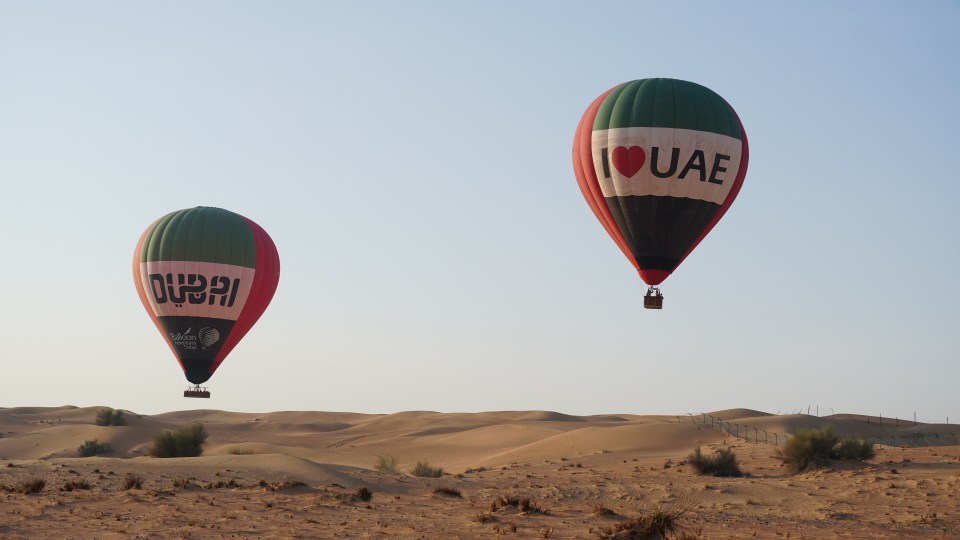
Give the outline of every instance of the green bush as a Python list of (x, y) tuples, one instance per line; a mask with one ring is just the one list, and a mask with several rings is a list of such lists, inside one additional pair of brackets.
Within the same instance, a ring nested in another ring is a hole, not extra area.
[(118, 410), (104, 409), (97, 411), (95, 423), (99, 426), (125, 426), (127, 423), (122, 411)]
[(839, 438), (830, 425), (819, 429), (799, 429), (793, 437), (788, 439), (783, 449), (779, 452), (780, 458), (784, 461), (791, 473), (795, 474), (814, 469), (828, 466), (835, 446), (839, 443)]
[(201, 423), (197, 422), (186, 428), (174, 431), (164, 431), (155, 436), (153, 445), (148, 452), (151, 456), (160, 458), (181, 457), (196, 457), (201, 455), (208, 435)]
[(81, 457), (88, 457), (110, 453), (112, 450), (108, 443), (100, 443), (95, 439), (86, 441), (81, 445), (79, 446), (78, 451)]
[(698, 474), (715, 476), (720, 477), (740, 477), (742, 474), (734, 452), (732, 448), (724, 448), (717, 450), (713, 456), (704, 456), (701, 451), (701, 447), (697, 447), (693, 453), (688, 458), (689, 463), (694, 467)]
[(420, 477), (439, 477), (443, 475), (443, 469), (439, 467), (432, 467), (425, 461), (422, 462), (418, 461), (411, 473), (413, 476)]
[(837, 459), (850, 459), (863, 461), (875, 457), (874, 443), (863, 439), (848, 437), (841, 440), (834, 450)]
[(795, 474), (809, 470), (828, 466), (831, 459), (846, 459), (865, 460), (876, 456), (873, 443), (862, 439), (850, 437), (841, 439), (835, 432), (831, 425), (818, 429), (806, 429), (798, 430), (796, 434), (786, 442), (784, 449), (779, 452), (781, 458), (787, 465), (790, 471)]

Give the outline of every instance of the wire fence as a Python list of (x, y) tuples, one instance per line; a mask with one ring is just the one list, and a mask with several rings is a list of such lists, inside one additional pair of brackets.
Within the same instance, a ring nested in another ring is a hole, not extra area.
[[(694, 424), (711, 428), (747, 442), (770, 444), (778, 447), (785, 444), (794, 435), (786, 433), (780, 433), (744, 424), (730, 422), (706, 413), (695, 415), (688, 413), (686, 417), (675, 415), (679, 424), (688, 421)], [(960, 432), (911, 432), (913, 433), (888, 434), (860, 437), (865, 440), (884, 446), (906, 448), (936, 446), (960, 446)], [(901, 428), (899, 419), (895, 423), (888, 419), (888, 425), (890, 429)], [(916, 422), (903, 421), (905, 428), (917, 428)], [(863, 416), (864, 421), (869, 424), (877, 422), (871, 421), (871, 417)], [(851, 420), (856, 419), (851, 416)]]

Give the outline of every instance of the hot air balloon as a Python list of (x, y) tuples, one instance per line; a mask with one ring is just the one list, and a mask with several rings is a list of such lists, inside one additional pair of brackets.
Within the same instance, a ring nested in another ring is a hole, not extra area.
[(277, 288), (280, 268), (277, 250), (270, 236), (256, 223), (238, 214), (218, 208), (198, 207), (169, 213), (151, 224), (141, 236), (134, 253), (133, 264), (134, 281), (143, 305), (180, 364), (188, 381), (194, 385), (184, 392), (185, 397), (210, 397), (209, 391), (200, 385), (208, 380), (227, 356), (266, 310)]
[(748, 142), (742, 125), (734, 109), (720, 96), (706, 87), (687, 81), (651, 77), (618, 85), (599, 96), (585, 111), (577, 128), (573, 145), (573, 164), (580, 190), (594, 214), (648, 286), (643, 306), (652, 309), (662, 309), (663, 297), (658, 287), (705, 237), (727, 211), (739, 192), (747, 170)]

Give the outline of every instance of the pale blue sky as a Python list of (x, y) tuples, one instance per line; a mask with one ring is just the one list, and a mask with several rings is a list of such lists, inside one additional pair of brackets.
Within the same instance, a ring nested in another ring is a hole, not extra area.
[[(960, 4), (953, 2), (368, 2), (0, 2), (0, 227), (3, 231), (0, 405), (109, 405), (146, 413), (200, 407), (244, 411), (307, 409), (367, 412), (548, 409), (571, 413), (685, 413), (744, 406), (774, 412), (807, 407), (931, 420), (959, 419), (960, 329), (958, 174), (960, 51)], [(751, 142), (750, 166), (741, 195), (715, 230), (664, 284), (665, 310), (642, 309), (643, 284), (584, 204), (575, 182), (570, 154), (574, 128), (589, 102), (614, 84), (645, 77), (678, 77), (713, 88), (737, 109)], [(211, 401), (179, 398), (187, 381), (136, 297), (130, 270), (133, 247), (146, 226), (166, 212), (199, 205), (221, 206), (252, 218), (269, 231), (280, 251), (283, 274), (268, 312), (211, 379)]]

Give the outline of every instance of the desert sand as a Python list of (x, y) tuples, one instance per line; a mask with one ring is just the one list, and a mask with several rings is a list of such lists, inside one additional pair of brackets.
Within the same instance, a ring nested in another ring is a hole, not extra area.
[[(836, 461), (831, 468), (791, 476), (777, 456), (773, 439), (802, 427), (834, 426), (842, 435), (875, 436), (940, 433), (942, 443), (954, 443), (955, 425), (884, 425), (856, 415), (773, 415), (745, 409), (715, 411), (699, 417), (617, 414), (580, 417), (545, 411), (469, 413), (407, 412), (381, 415), (327, 412), (236, 413), (212, 410), (193, 410), (146, 416), (125, 410), (128, 426), (99, 427), (93, 423), (99, 407), (63, 407), (0, 408), (0, 487), (0, 538), (557, 538), (599, 538), (599, 531), (658, 507), (683, 513), (678, 521), (689, 533), (705, 538), (960, 538), (960, 446), (878, 447), (876, 457), (866, 462)], [(202, 421), (210, 437), (201, 457), (160, 459), (147, 455), (156, 433), (181, 428)], [(746, 476), (735, 478), (700, 477), (684, 459), (699, 445), (707, 455), (722, 447), (733, 448)], [(79, 444), (92, 439), (111, 445), (107, 456), (79, 458)], [(529, 498), (535, 508), (525, 512), (513, 506), (490, 509), (497, 497)], [(409, 472), (419, 460), (444, 469), (440, 478), (413, 477)], [(399, 475), (376, 471), (379, 457), (399, 457)], [(46, 481), (40, 493), (24, 494), (13, 488), (34, 478)], [(749, 441), (715, 428), (720, 419), (741, 426)], [(142, 478), (141, 488), (124, 489), (128, 472)], [(66, 489), (84, 479), (90, 489)], [(373, 493), (368, 501), (360, 497), (362, 487)], [(441, 486), (454, 494), (434, 492)]]

